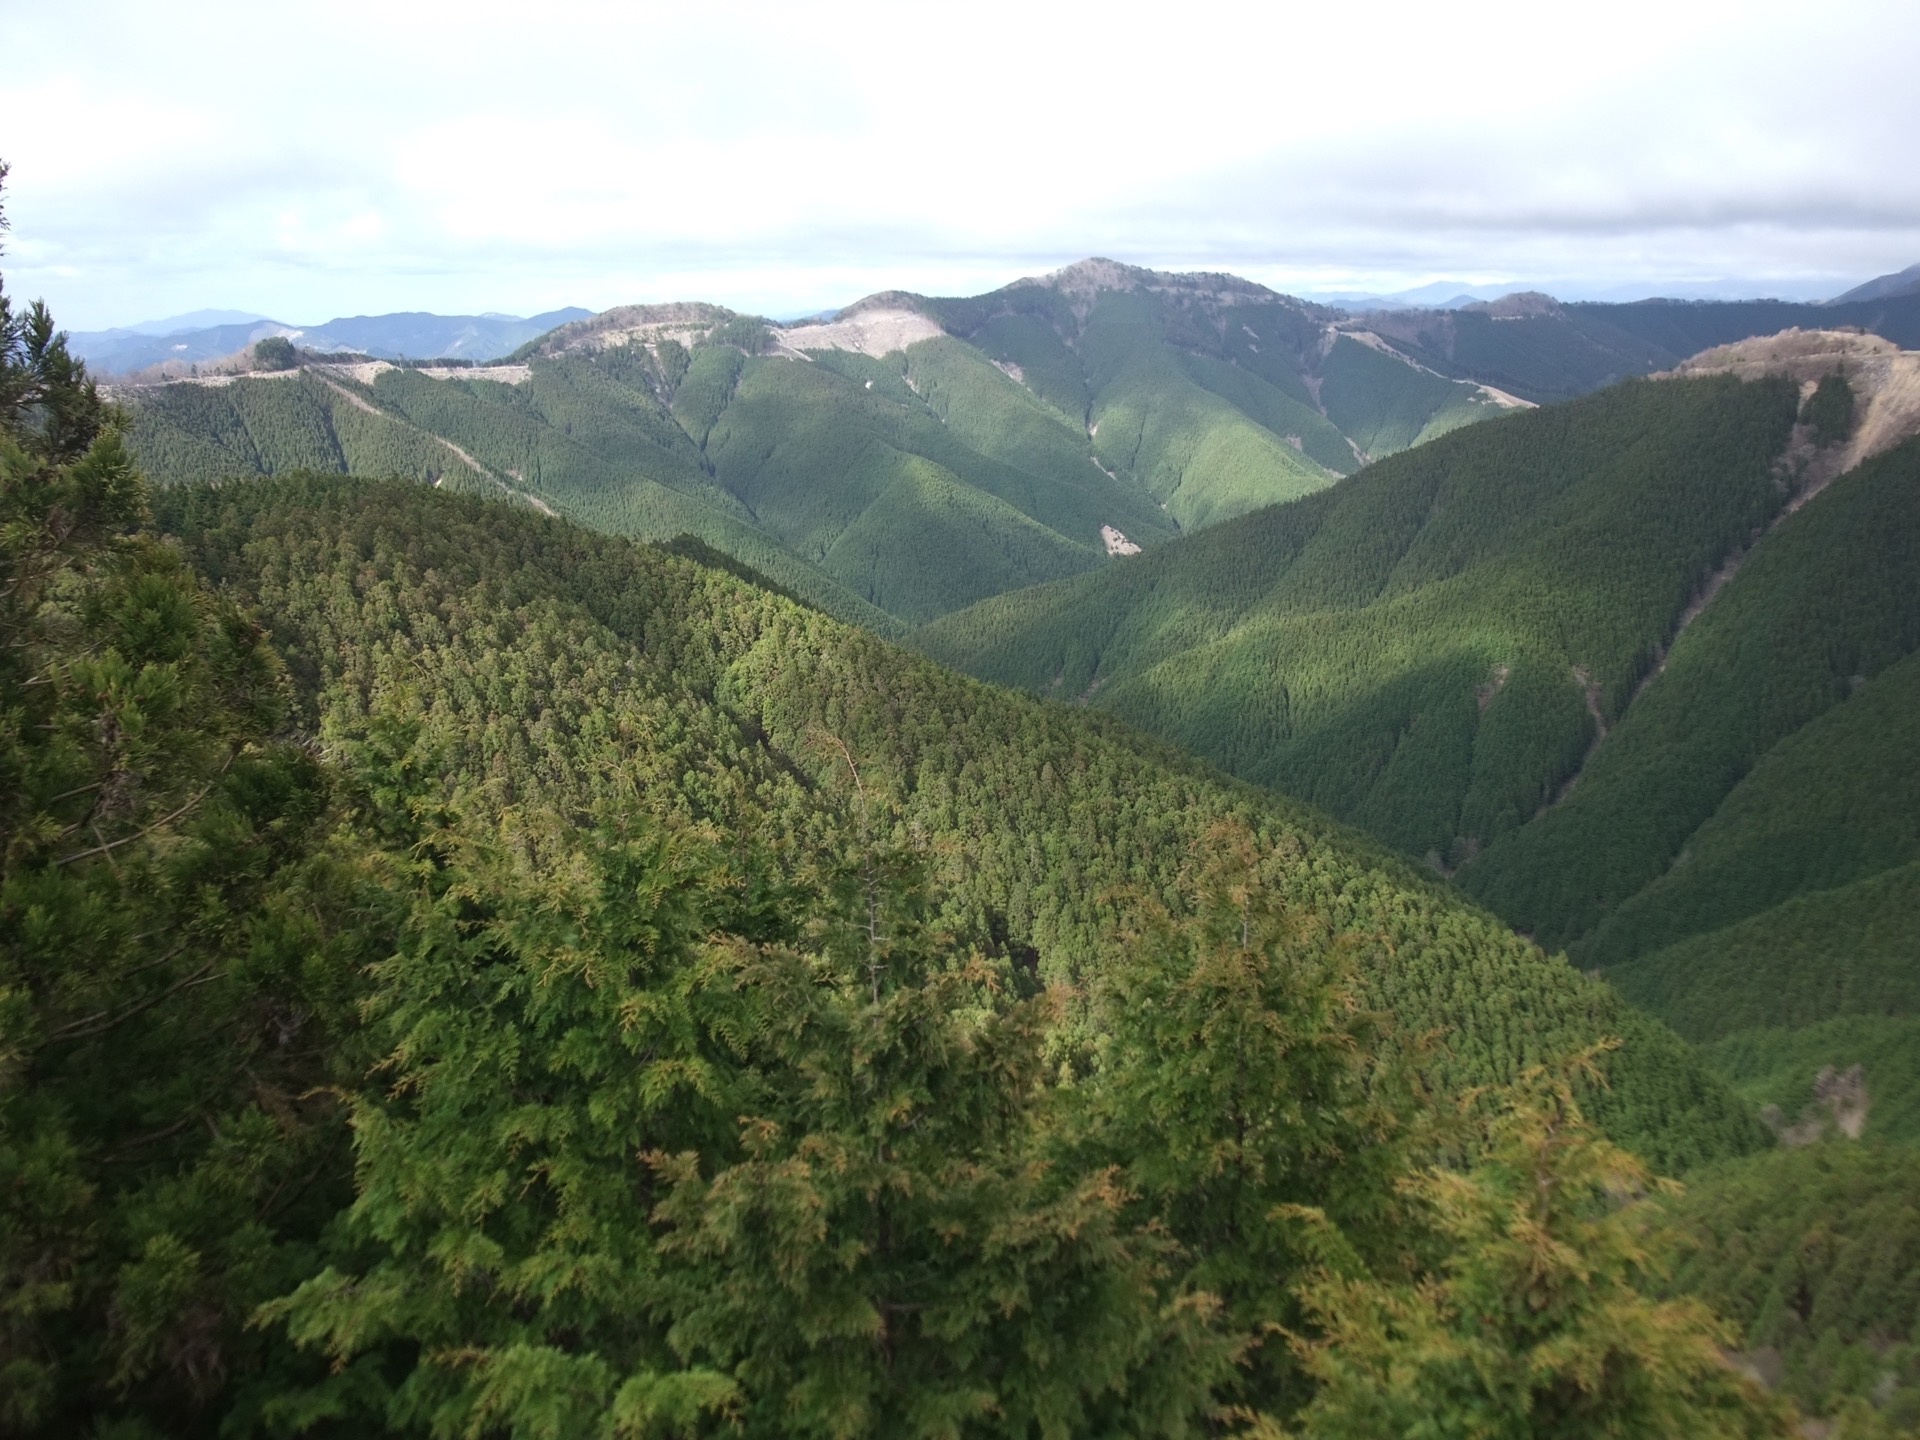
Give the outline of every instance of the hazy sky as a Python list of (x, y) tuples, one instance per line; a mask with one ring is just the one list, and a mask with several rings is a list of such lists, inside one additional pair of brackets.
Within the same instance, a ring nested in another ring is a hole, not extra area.
[(0, 0), (0, 157), (13, 163), (5, 271), (10, 292), (47, 298), (66, 327), (89, 330), (208, 306), (247, 308), (295, 323), (400, 309), (533, 311), (695, 297), (780, 315), (840, 304), (881, 286), (968, 294), (1093, 253), (1168, 268), (1226, 268), (1286, 290), (1401, 289), (1441, 277), (1479, 283), (1561, 281), (1677, 292), (1734, 279), (1744, 292), (1823, 295), (1920, 260), (1920, 10), (1914, 0), (1425, 4), (1007, 3), (546, 3), (110, 4)]

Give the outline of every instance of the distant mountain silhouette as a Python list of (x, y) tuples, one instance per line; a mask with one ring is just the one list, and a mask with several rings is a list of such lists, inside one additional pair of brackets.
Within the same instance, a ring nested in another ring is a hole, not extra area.
[(304, 327), (236, 311), (206, 311), (99, 332), (76, 332), (69, 336), (70, 349), (98, 372), (123, 375), (169, 361), (201, 363), (232, 355), (269, 336), (284, 335), (302, 347), (318, 351), (350, 350), (382, 358), (457, 358), (483, 361), (500, 357), (557, 326), (589, 316), (592, 312), (574, 306), (526, 318), (498, 314), (453, 316), (414, 312), (336, 318), (318, 326)]
[(1880, 276), (1836, 297), (1827, 303), (1834, 304), (1879, 300), (1920, 294), (1920, 263), (1895, 273)]

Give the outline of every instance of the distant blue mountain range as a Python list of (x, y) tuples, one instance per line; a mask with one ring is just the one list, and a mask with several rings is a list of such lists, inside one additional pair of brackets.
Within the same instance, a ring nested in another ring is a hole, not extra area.
[(1408, 290), (1387, 295), (1359, 292), (1336, 292), (1316, 293), (1310, 297), (1317, 302), (1337, 306), (1356, 312), (1418, 308), (1457, 309), (1467, 304), (1494, 299), (1516, 286), (1472, 286), (1462, 282), (1442, 280)]
[(509, 353), (528, 341), (562, 324), (589, 317), (593, 312), (575, 306), (529, 317), (496, 314), (445, 316), (416, 312), (338, 318), (317, 326), (302, 327), (240, 311), (204, 311), (97, 332), (75, 332), (69, 335), (70, 350), (100, 374), (127, 374), (169, 361), (204, 363), (235, 354), (269, 336), (284, 335), (301, 347), (319, 351), (353, 351), (381, 358), (492, 360)]

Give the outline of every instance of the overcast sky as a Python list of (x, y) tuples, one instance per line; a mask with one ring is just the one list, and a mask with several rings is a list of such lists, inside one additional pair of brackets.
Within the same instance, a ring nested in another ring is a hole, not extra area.
[(692, 297), (782, 316), (845, 303), (879, 287), (971, 294), (1094, 253), (1164, 268), (1227, 269), (1293, 292), (1402, 289), (1436, 279), (1677, 293), (1731, 283), (1745, 293), (1822, 296), (1920, 260), (1920, 5), (1911, 0), (1427, 4), (1005, 3), (548, 3), (108, 4), (0, 0), (0, 157), (12, 163), (5, 272), (10, 293), (46, 297), (66, 328), (102, 328), (210, 306), (249, 309), (294, 323), (404, 309), (514, 312)]

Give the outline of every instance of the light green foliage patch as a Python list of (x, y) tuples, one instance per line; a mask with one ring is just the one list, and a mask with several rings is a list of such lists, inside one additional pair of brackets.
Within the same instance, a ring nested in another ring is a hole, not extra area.
[(1303, 399), (1287, 393), (1240, 365), (1226, 363), (1208, 355), (1191, 354), (1183, 357), (1186, 369), (1195, 382), (1218, 395), (1296, 447), (1312, 461), (1340, 476), (1357, 469), (1360, 461), (1348, 439), (1335, 424), (1312, 405), (1310, 396)]
[(1167, 320), (1145, 295), (1110, 293), (1098, 297), (1079, 340), (1092, 394), (1090, 416), (1096, 453), (1111, 468), (1133, 475), (1182, 527), (1191, 529), (1326, 486), (1332, 475), (1301, 452), (1187, 375), (1179, 353), (1162, 338)]
[(1061, 534), (1097, 543), (1103, 524), (1117, 528), (1143, 546), (1172, 535), (1175, 528), (1138, 486), (1112, 477), (1099, 466), (1083, 430), (1066, 424), (1022, 385), (984, 360), (977, 350), (953, 339), (934, 339), (918, 343), (906, 353), (906, 378), (953, 435), (980, 454), (1036, 476), (1026, 493), (1009, 497), (1027, 514)]
[(916, 396), (907, 404), (866, 390), (864, 382), (824, 365), (774, 358), (749, 361), (730, 406), (708, 435), (707, 454), (719, 481), (749, 506), (764, 529), (883, 609), (917, 621), (998, 590), (1075, 573), (1100, 561), (1097, 531), (1076, 541), (1048, 528), (1021, 509), (1045, 483), (1038, 477), (988, 459), (959, 442)]
[(1474, 1116), (1485, 1158), (1470, 1169), (1438, 1168), (1405, 1181), (1416, 1234), (1445, 1256), (1436, 1273), (1368, 1267), (1334, 1232), (1323, 1232), (1325, 1264), (1305, 1296), (1316, 1325), (1292, 1341), (1320, 1386), (1294, 1427), (1263, 1424), (1253, 1432), (1264, 1440), (1370, 1440), (1377, 1436), (1416, 1435), (1472, 1440), (1487, 1436), (1705, 1436), (1733, 1440), (1798, 1434), (1791, 1410), (1736, 1373), (1723, 1352), (1735, 1333), (1695, 1298), (1651, 1299), (1676, 1246), (1648, 1192), (1651, 1179), (1637, 1161), (1591, 1133), (1565, 1074), (1535, 1074), (1526, 1085)]

